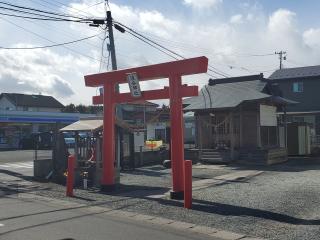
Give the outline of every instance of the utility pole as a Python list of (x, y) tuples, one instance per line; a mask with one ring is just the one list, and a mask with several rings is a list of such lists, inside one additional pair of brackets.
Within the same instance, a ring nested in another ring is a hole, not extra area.
[[(125, 32), (125, 29), (118, 25), (113, 23), (112, 14), (111, 16), (111, 11), (108, 10), (106, 13), (106, 19), (93, 19), (93, 22), (88, 26), (96, 27), (100, 27), (98, 26), (104, 25), (107, 27), (108, 31), (109, 45), (108, 43), (107, 48), (110, 53), (111, 58), (112, 70), (117, 70), (117, 64), (115, 48), (113, 30), (113, 26), (119, 31), (123, 33)], [(116, 161), (118, 170), (115, 174), (115, 175), (118, 180), (119, 176), (120, 162), (121, 149), (120, 144), (121, 146), (121, 135), (118, 131), (116, 134)], [(122, 117), (122, 109), (120, 104), (116, 104), (116, 115), (120, 120)], [(118, 83), (115, 87), (115, 91), (119, 94), (119, 85)]]
[(284, 51), (279, 51), (281, 52), (275, 52), (275, 54), (279, 55), (280, 64), (279, 69), (282, 69), (283, 68), (283, 64), (282, 61), (285, 60), (286, 60), (286, 54), (288, 54)]
[[(115, 48), (113, 30), (113, 22), (111, 12), (109, 9), (106, 14), (107, 14), (106, 20), (106, 24), (108, 31), (109, 40), (108, 51), (110, 51), (112, 70), (117, 70), (117, 65)], [(116, 137), (116, 160), (118, 171), (120, 171), (121, 165), (120, 163), (121, 159), (121, 146), (120, 148), (121, 142), (121, 133), (117, 130)], [(118, 118), (122, 118), (122, 112), (121, 105), (117, 103), (116, 108), (116, 115)], [(119, 85), (118, 83), (115, 88), (115, 90), (118, 94), (120, 92)], [(119, 173), (117, 172), (116, 171), (115, 176), (119, 177)]]
[[(117, 65), (115, 49), (114, 39), (113, 32), (112, 18), (111, 11), (107, 11), (107, 20), (106, 18), (107, 24), (108, 32), (110, 44), (108, 49), (110, 52), (111, 56), (112, 70), (117, 70)], [(118, 88), (117, 90), (119, 90)]]

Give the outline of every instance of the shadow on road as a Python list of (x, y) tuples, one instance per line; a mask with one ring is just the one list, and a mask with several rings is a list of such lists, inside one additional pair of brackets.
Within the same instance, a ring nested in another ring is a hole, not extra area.
[(160, 177), (166, 175), (168, 175), (168, 172), (160, 171), (165, 169), (163, 168), (155, 170), (150, 168), (149, 169), (145, 169), (141, 168), (139, 169), (132, 170), (130, 171), (122, 170), (121, 173), (125, 173), (129, 175), (139, 175), (155, 177)]
[(33, 179), (33, 177), (31, 176), (27, 176), (20, 173), (8, 170), (2, 169), (0, 169), (0, 174), (4, 174), (18, 178), (28, 181), (32, 181)]
[(229, 164), (229, 167), (231, 167), (236, 170), (256, 170), (280, 172), (300, 172), (312, 170), (320, 170), (320, 158), (318, 157), (289, 157), (289, 160), (286, 162), (273, 165), (265, 166), (266, 165), (243, 164), (237, 163)]
[(3, 174), (17, 178), (15, 179), (5, 179), (5, 181), (4, 181), (0, 179), (0, 197), (7, 196), (5, 195), (10, 195), (20, 193), (34, 192), (39, 191), (47, 190), (51, 189), (47, 187), (42, 187), (38, 185), (31, 183), (33, 181), (33, 177), (31, 176), (24, 175), (20, 173), (8, 170), (0, 169), (0, 174)]
[[(192, 209), (196, 211), (200, 211), (202, 212), (215, 214), (227, 216), (246, 216), (264, 219), (290, 224), (297, 225), (320, 225), (320, 219), (304, 219), (298, 218), (284, 214), (272, 212), (270, 211), (245, 207), (213, 202), (205, 201), (203, 200), (193, 199)], [(163, 199), (156, 199), (160, 204), (183, 207), (183, 202), (176, 201)], [(154, 198), (150, 200), (155, 200)]]

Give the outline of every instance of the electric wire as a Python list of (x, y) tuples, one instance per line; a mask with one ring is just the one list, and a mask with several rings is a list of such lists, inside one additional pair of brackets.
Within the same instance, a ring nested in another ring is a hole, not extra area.
[(67, 42), (54, 44), (50, 45), (41, 46), (31, 47), (1, 47), (0, 45), (0, 49), (7, 50), (27, 50), (40, 49), (56, 47), (61, 46), (68, 45), (83, 41), (96, 37), (101, 34), (96, 34), (91, 36), (79, 39)]
[[(70, 7), (70, 5), (65, 4), (61, 2), (54, 0), (46, 1), (48, 0), (38, 0), (38, 4), (42, 5), (43, 6), (48, 7), (52, 9), (54, 8), (52, 7), (47, 6), (49, 5), (44, 5), (43, 2), (44, 2), (52, 6), (62, 8), (60, 7), (64, 7), (70, 10), (74, 13), (76, 13), (86, 18), (87, 18), (87, 13), (93, 16), (93, 15), (87, 12), (83, 11), (84, 10), (89, 8), (93, 6), (93, 5), (86, 7), (88, 8), (83, 9), (79, 9), (72, 7)], [(28, 0), (34, 2), (36, 2), (33, 0)], [(101, 1), (100, 4), (104, 2), (105, 1)], [(82, 14), (83, 12), (84, 14)], [(84, 15), (85, 13), (86, 15)]]
[[(178, 56), (179, 57), (183, 59), (187, 59), (185, 57), (180, 54), (177, 53), (164, 46), (141, 34), (129, 27), (119, 22), (115, 21), (116, 24), (118, 24), (126, 29), (128, 33), (139, 39), (144, 42), (155, 48), (169, 56), (177, 60), (179, 60)], [(215, 68), (210, 66), (208, 67), (208, 71), (209, 71), (224, 77), (228, 77), (227, 74), (223, 73)], [(213, 75), (209, 75), (211, 76), (216, 78), (217, 77)]]
[(46, 18), (34, 17), (18, 15), (14, 14), (9, 14), (1, 12), (0, 11), (0, 15), (9, 16), (19, 18), (23, 18), (36, 20), (49, 21), (66, 22), (72, 22), (85, 23), (89, 23), (92, 21), (80, 20), (67, 19), (51, 18), (52, 17)]
[[(74, 34), (73, 34), (68, 31), (64, 30), (64, 28), (58, 27), (54, 24), (45, 23), (42, 21), (34, 21), (26, 19), (23, 19), (23, 21), (31, 23), (45, 29), (45, 30), (49, 30), (47, 29), (50, 28), (50, 31), (54, 31), (59, 33), (59, 37), (60, 35), (64, 35), (67, 37), (71, 40), (74, 39)], [(93, 47), (100, 50), (100, 46), (99, 48), (98, 46), (93, 44), (89, 41), (84, 41), (83, 44)], [(100, 39), (98, 34), (97, 38), (98, 37)], [(91, 34), (94, 35), (95, 33)], [(85, 37), (84, 35), (83, 38)], [(103, 40), (102, 38), (101, 40)]]
[[(63, 17), (75, 18), (85, 20), (87, 19), (75, 16), (59, 13), (56, 12), (46, 11), (34, 8), (18, 5), (13, 4), (1, 1), (0, 0), (0, 4), (1, 4), (9, 6), (16, 8), (27, 10), (31, 10), (31, 11), (43, 13), (47, 14), (52, 15)], [(12, 10), (11, 8), (10, 10)]]
[[(86, 20), (77, 20), (69, 19), (58, 17), (49, 16), (44, 14), (34, 13), (22, 10), (12, 9), (13, 8), (1, 7), (0, 5), (0, 9), (8, 10), (11, 11), (16, 12), (33, 16), (41, 17), (47, 20), (50, 19), (60, 21), (71, 21), (69, 20), (78, 21), (88, 21)], [(19, 17), (26, 17), (28, 16), (20, 15), (15, 15), (11, 14), (12, 16)]]
[(179, 60), (179, 58), (178, 58), (173, 55), (172, 55), (165, 51), (161, 49), (161, 48), (154, 45), (142, 38), (135, 34), (131, 32), (127, 31), (128, 33), (138, 39), (152, 47), (171, 57), (172, 58), (177, 59), (175, 60)]
[[(48, 41), (54, 44), (57, 44), (57, 42), (55, 42), (39, 34), (25, 28), (7, 19), (1, 18), (3, 20), (13, 25), (14, 25), (19, 28), (22, 29), (27, 32), (47, 41)], [(62, 47), (70, 51), (79, 55), (81, 55), (96, 62), (100, 62), (101, 61), (97, 59), (88, 55), (82, 53), (71, 48), (67, 46), (62, 45)]]

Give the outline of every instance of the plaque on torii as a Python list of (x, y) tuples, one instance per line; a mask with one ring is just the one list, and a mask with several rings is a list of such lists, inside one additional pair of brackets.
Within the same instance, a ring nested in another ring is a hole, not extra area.
[[(103, 116), (103, 157), (102, 164), (103, 170), (101, 184), (102, 189), (113, 189), (115, 184), (114, 174), (115, 176), (115, 105), (121, 103), (132, 102), (138, 100), (145, 100), (170, 99), (171, 142), (170, 146), (171, 156), (172, 180), (172, 189), (171, 196), (174, 198), (182, 198), (184, 189), (184, 132), (182, 102), (183, 97), (198, 96), (198, 86), (192, 86), (182, 85), (182, 76), (204, 73), (207, 73), (208, 59), (204, 57), (193, 58), (158, 64), (94, 74), (85, 76), (85, 85), (91, 87), (98, 87), (103, 86), (103, 95), (93, 97), (93, 104), (103, 104), (104, 113)], [(127, 75), (135, 73), (139, 81), (143, 81), (168, 78), (170, 86), (155, 90), (141, 91), (141, 97), (134, 96), (130, 93), (119, 93), (115, 91), (117, 84), (127, 83)]]

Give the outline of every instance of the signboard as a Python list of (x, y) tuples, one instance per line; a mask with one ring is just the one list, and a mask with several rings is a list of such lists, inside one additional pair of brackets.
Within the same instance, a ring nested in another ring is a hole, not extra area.
[(127, 74), (127, 79), (129, 86), (132, 97), (137, 97), (137, 98), (141, 97), (141, 91), (139, 82), (138, 78), (137, 73), (129, 73), (131, 74)]
[(260, 125), (263, 126), (277, 126), (276, 107), (272, 106), (264, 105), (260, 105)]

